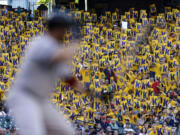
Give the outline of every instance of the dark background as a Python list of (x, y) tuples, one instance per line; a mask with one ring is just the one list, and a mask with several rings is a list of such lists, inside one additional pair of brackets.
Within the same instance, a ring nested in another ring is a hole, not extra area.
[[(88, 0), (88, 9), (94, 8), (95, 9), (98, 11), (108, 10), (113, 11), (116, 9), (114, 8), (118, 8), (123, 12), (132, 7), (135, 7), (135, 9), (149, 9), (149, 5), (153, 3), (155, 3), (157, 7), (158, 12), (163, 12), (165, 6), (177, 7), (175, 6), (180, 5), (180, 0)], [(66, 2), (75, 1), (73, 0), (56, 0), (56, 4), (59, 6), (66, 3)], [(84, 0), (79, 0), (79, 3), (78, 8), (80, 9), (84, 9)]]

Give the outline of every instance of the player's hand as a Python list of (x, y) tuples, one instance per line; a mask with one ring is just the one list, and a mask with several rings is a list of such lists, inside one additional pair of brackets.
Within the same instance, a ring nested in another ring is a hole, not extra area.
[(84, 86), (84, 84), (80, 82), (77, 82), (74, 86), (74, 87), (77, 91), (81, 93), (85, 93), (88, 92), (88, 88)]

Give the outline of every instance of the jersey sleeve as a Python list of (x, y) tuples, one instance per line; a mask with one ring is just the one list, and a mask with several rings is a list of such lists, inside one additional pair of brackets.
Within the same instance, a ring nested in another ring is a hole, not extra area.
[(60, 48), (54, 46), (54, 45), (49, 44), (47, 40), (47, 42), (46, 44), (44, 40), (43, 42), (37, 42), (32, 44), (32, 47), (29, 52), (29, 56), (33, 62), (37, 64), (41, 67), (45, 69), (49, 69), (53, 67), (54, 65), (52, 61), (52, 59), (54, 55), (54, 54), (58, 51), (56, 50)]

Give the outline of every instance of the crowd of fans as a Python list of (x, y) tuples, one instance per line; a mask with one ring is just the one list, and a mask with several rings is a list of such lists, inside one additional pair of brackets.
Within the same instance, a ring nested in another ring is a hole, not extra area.
[[(51, 100), (60, 112), (63, 112), (66, 118), (72, 121), (75, 128), (75, 135), (112, 135), (122, 135), (126, 134), (131, 135), (144, 135), (148, 134), (153, 135), (172, 135), (177, 133), (180, 120), (180, 113), (179, 109), (180, 95), (179, 89), (180, 77), (179, 71), (180, 51), (180, 12), (178, 8), (165, 7), (164, 13), (158, 13), (155, 4), (150, 5), (150, 11), (142, 10), (138, 11), (133, 8), (121, 15), (117, 8), (114, 12), (106, 11), (99, 17), (94, 10), (87, 12), (76, 9), (75, 5), (71, 2), (68, 14), (65, 6), (60, 9), (61, 13), (74, 17), (80, 28), (80, 32), (78, 33), (72, 30), (67, 31), (64, 41), (65, 46), (70, 44), (73, 40), (75, 33), (81, 35), (81, 41), (80, 46), (75, 55), (72, 63), (73, 65), (72, 73), (88, 87), (91, 93), (80, 94), (75, 92), (65, 83), (61, 80), (58, 80), (56, 90), (52, 95)], [(17, 71), (17, 66), (23, 57), (25, 48), (27, 48), (32, 38), (38, 34), (42, 34), (46, 32), (46, 28), (43, 17), (39, 17), (37, 12), (35, 12), (35, 18), (32, 22), (27, 20), (27, 13), (24, 12), (18, 13), (11, 11), (8, 12), (4, 9), (0, 9), (0, 70), (1, 74), (0, 79), (0, 85), (1, 101), (5, 100), (10, 86)], [(5, 118), (9, 115), (0, 118), (1, 128), (7, 132), (15, 130), (15, 125), (12, 118)], [(127, 28), (123, 27), (121, 22), (127, 22)]]

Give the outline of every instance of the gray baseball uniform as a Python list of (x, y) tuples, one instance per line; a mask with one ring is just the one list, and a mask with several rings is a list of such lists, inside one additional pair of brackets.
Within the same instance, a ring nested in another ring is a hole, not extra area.
[(65, 122), (63, 115), (57, 112), (55, 108), (51, 104), (49, 100), (49, 94), (54, 88), (57, 77), (58, 78), (69, 77), (70, 71), (67, 66), (64, 62), (56, 64), (52, 64), (51, 60), (53, 56), (56, 52), (62, 46), (58, 42), (49, 35), (45, 35), (34, 41), (33, 42), (30, 47), (26, 53), (22, 64), (19, 68), (19, 71), (16, 78), (14, 83), (10, 91), (8, 100), (8, 104), (15, 118), (17, 125), (20, 129), (20, 135), (73, 135), (73, 128)]

